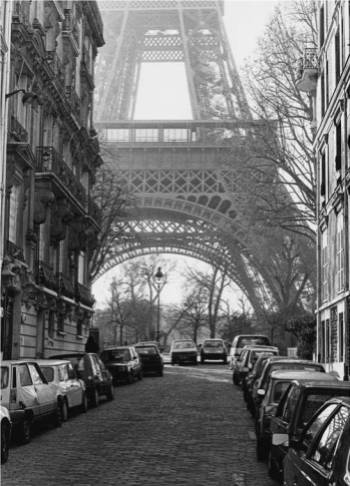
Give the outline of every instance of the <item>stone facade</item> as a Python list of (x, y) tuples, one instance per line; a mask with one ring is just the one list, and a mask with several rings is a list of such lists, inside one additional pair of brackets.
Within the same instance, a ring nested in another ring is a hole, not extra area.
[(88, 269), (89, 257), (96, 246), (99, 229), (99, 210), (90, 196), (96, 170), (101, 163), (98, 143), (92, 120), (94, 81), (94, 64), (98, 48), (104, 44), (102, 23), (96, 1), (48, 1), (12, 1), (11, 65), (8, 104), (6, 193), (3, 242), (4, 246), (1, 298), (2, 311), (1, 326), (2, 335), (1, 350), (4, 358), (32, 357), (45, 357), (57, 352), (83, 350), (90, 324), (94, 300), (91, 296)]
[(341, 0), (336, 2), (322, 1), (318, 7), (319, 31), (318, 60), (318, 72), (316, 98), (316, 114), (317, 126), (315, 144), (315, 152), (317, 160), (317, 182), (318, 290), (317, 319), (317, 353), (319, 361), (325, 363), (327, 369), (337, 371), (340, 376), (347, 379), (349, 374), (349, 335), (350, 319), (348, 302), (350, 289), (349, 285), (350, 275), (349, 242), (350, 146), (350, 10), (348, 1)]

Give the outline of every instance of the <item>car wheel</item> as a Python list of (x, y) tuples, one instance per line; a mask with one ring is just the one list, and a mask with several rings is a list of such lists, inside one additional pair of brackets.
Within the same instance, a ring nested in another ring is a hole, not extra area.
[(31, 441), (32, 431), (32, 421), (29, 417), (25, 417), (22, 423), (20, 424), (18, 432), (18, 437), (19, 441), (23, 444), (27, 444)]
[(164, 373), (163, 372), (163, 368), (159, 370), (158, 374), (161, 378), (162, 377)]
[(112, 384), (111, 384), (106, 395), (108, 400), (110, 401), (114, 400), (114, 389)]
[(59, 402), (58, 401), (56, 410), (53, 415), (53, 425), (56, 427), (61, 427), (62, 423), (62, 414), (61, 403)]
[(138, 375), (138, 378), (140, 382), (143, 378), (143, 373), (141, 370)]
[(9, 425), (6, 423), (2, 423), (1, 428), (1, 464), (3, 464), (8, 461), (9, 452), (10, 432)]
[(132, 373), (130, 373), (132, 372), (128, 373), (127, 379), (127, 383), (130, 384), (132, 384), (134, 381), (134, 377)]
[(88, 409), (88, 402), (87, 397), (85, 392), (84, 394), (83, 392), (82, 403), (80, 408), (82, 413), (86, 413)]
[(277, 481), (281, 482), (281, 474), (274, 460), (273, 460), (271, 448), (268, 453), (268, 473), (270, 478)]
[(97, 407), (99, 404), (99, 394), (97, 388), (94, 388), (93, 392), (92, 393), (91, 402), (91, 406), (93, 407)]
[(237, 386), (239, 385), (237, 376), (235, 372), (233, 374), (233, 383)]
[(68, 420), (68, 416), (69, 414), (67, 401), (64, 399), (63, 399), (60, 404), (60, 410), (61, 418), (62, 422), (66, 422)]

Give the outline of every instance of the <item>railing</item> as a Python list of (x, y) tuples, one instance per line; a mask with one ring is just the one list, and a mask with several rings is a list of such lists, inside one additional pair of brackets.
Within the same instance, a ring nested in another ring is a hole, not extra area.
[(128, 122), (123, 121), (119, 122), (95, 123), (95, 127), (100, 131), (100, 140), (107, 142), (113, 142), (123, 144), (187, 144), (215, 144), (220, 145), (228, 143), (234, 137), (246, 135), (246, 129), (254, 127), (254, 122), (247, 123), (243, 122), (209, 121), (179, 121), (175, 122), (165, 121), (140, 121)]
[(74, 113), (76, 114), (79, 119), (80, 115), (80, 100), (75, 90), (72, 86), (66, 86), (65, 89), (65, 95), (67, 99), (68, 99), (70, 103)]
[(40, 260), (38, 263), (38, 268), (37, 279), (39, 284), (55, 290), (58, 290), (58, 282), (55, 274), (52, 267), (50, 265), (45, 262)]
[(76, 285), (76, 298), (84, 304), (88, 305), (89, 306), (93, 306), (95, 300), (91, 294), (91, 293), (90, 289), (82, 284), (78, 283)]
[(73, 172), (52, 146), (37, 147), (37, 157), (36, 172), (53, 172), (59, 179), (69, 190), (76, 199), (83, 205), (85, 205), (87, 196), (85, 189), (81, 183), (77, 179)]
[(11, 115), (10, 122), (10, 128), (9, 133), (10, 131), (10, 136), (12, 137), (19, 142), (27, 142), (28, 140), (28, 133), (14, 115)]
[(58, 285), (60, 293), (61, 293), (66, 296), (72, 298), (74, 298), (75, 294), (74, 284), (71, 282), (70, 278), (62, 273), (58, 273)]
[(64, 70), (63, 65), (59, 57), (56, 52), (57, 51), (47, 51), (47, 63), (48, 63), (56, 78), (62, 83), (64, 82)]

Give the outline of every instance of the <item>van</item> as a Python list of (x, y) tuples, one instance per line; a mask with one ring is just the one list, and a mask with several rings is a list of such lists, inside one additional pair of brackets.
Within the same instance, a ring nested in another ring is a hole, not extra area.
[(233, 369), (238, 358), (244, 346), (249, 345), (271, 345), (270, 340), (267, 335), (257, 334), (243, 334), (241, 335), (236, 335), (233, 340), (230, 351), (230, 364), (229, 362), (230, 369)]

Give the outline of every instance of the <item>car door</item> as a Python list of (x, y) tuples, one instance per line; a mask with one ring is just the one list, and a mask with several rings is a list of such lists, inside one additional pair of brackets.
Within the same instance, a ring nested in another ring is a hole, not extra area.
[(300, 441), (296, 444), (291, 444), (283, 462), (284, 468), (284, 480), (286, 486), (323, 486), (324, 483), (318, 484), (317, 482), (311, 483), (307, 475), (307, 471), (311, 469), (309, 459), (307, 455), (311, 453), (313, 445), (321, 430), (327, 426), (330, 418), (338, 406), (335, 404), (329, 404), (318, 413), (303, 431)]
[(82, 397), (83, 391), (81, 383), (78, 379), (71, 363), (66, 364), (62, 365), (62, 376), (67, 384), (67, 389), (68, 401), (69, 407), (74, 407), (79, 406), (82, 402)]
[(23, 403), (25, 407), (31, 409), (35, 417), (40, 415), (40, 406), (36, 390), (34, 386), (28, 366), (26, 363), (18, 364), (14, 371), (17, 377), (13, 376), (13, 381), (16, 381), (17, 387), (17, 397), (16, 404), (10, 404), (10, 408), (18, 408), (18, 403)]
[(39, 367), (36, 363), (28, 363), (29, 370), (36, 393), (39, 407), (39, 414), (44, 415), (52, 413), (57, 407), (56, 402), (56, 396), (55, 390), (50, 388), (45, 379)]
[(348, 407), (344, 406), (340, 406), (320, 431), (317, 437), (308, 450), (303, 462), (303, 466), (299, 471), (301, 483), (300, 484), (304, 486), (314, 485), (321, 486), (329, 486), (331, 483), (331, 479), (333, 468), (335, 455), (339, 438), (349, 417), (350, 412)]

